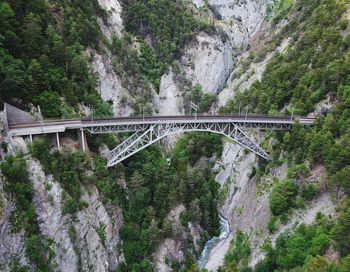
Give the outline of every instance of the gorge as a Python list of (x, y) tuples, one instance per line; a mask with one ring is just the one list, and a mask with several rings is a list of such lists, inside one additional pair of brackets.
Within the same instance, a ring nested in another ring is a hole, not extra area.
[(314, 117), (317, 121), (313, 127), (294, 126), (290, 131), (268, 131), (248, 130), (248, 136), (268, 152), (270, 158), (266, 161), (236, 144), (233, 140), (215, 134), (195, 132), (169, 136), (111, 168), (105, 168), (107, 153), (129, 137), (128, 133), (116, 134), (86, 135), (87, 153), (81, 152), (79, 133), (66, 131), (60, 135), (61, 150), (57, 149), (55, 135), (35, 136), (32, 143), (28, 137), (10, 137), (6, 132), (4, 111), (0, 112), (0, 170), (0, 271), (207, 271), (350, 271), (349, 205), (350, 171), (349, 127), (350, 113), (350, 6), (346, 0), (207, 0), (203, 1), (87, 0), (58, 1), (54, 0), (7, 1), (0, 1), (0, 109), (7, 102), (30, 113), (36, 119), (85, 118), (140, 116), (190, 115), (191, 102), (197, 104), (199, 114), (209, 115), (230, 114), (259, 114)]

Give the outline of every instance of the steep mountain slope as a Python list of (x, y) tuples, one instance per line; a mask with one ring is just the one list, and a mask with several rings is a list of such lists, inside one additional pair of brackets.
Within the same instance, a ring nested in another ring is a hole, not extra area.
[[(213, 250), (213, 261), (208, 263), (208, 268), (216, 267), (228, 248), (225, 260), (226, 268), (230, 267), (230, 261), (243, 270), (246, 265), (255, 266), (256, 271), (288, 270), (294, 268), (302, 271), (310, 269), (337, 269), (333, 262), (339, 262), (340, 257), (334, 252), (334, 248), (339, 249), (344, 246), (339, 244), (339, 236), (347, 240), (345, 233), (338, 230), (339, 224), (343, 227), (348, 218), (346, 193), (348, 189), (348, 183), (339, 181), (339, 172), (345, 174), (348, 162), (342, 155), (337, 156), (331, 151), (339, 140), (344, 143), (347, 139), (345, 115), (347, 115), (347, 107), (341, 92), (349, 82), (348, 64), (349, 6), (345, 1), (314, 1), (305, 5), (297, 0), (290, 10), (287, 21), (281, 29), (278, 25), (271, 44), (269, 36), (267, 41), (261, 40), (263, 46), (252, 51), (247, 59), (242, 61), (242, 67), (252, 66), (253, 76), (258, 73), (255, 64), (251, 64), (251, 55), (262, 64), (271, 57), (271, 50), (282, 41), (289, 40), (289, 45), (277, 55), (271, 59), (259, 83), (255, 83), (250, 87), (242, 86), (239, 80), (233, 79), (232, 86), (236, 91), (234, 100), (221, 110), (225, 112), (236, 111), (240, 108), (249, 108), (249, 111), (274, 113), (284, 111), (305, 114), (314, 110), (320, 115), (324, 115), (314, 130), (295, 130), (283, 136), (276, 134), (274, 140), (269, 140), (275, 162), (260, 166), (251, 161), (247, 177), (244, 171), (249, 163), (241, 159), (236, 163), (238, 169), (226, 163), (229, 169), (239, 170), (227, 181), (229, 200), (223, 207), (223, 213), (232, 220), (232, 226), (242, 232), (250, 244), (243, 253), (237, 247), (240, 240), (235, 237), (230, 245), (225, 240)], [(335, 215), (335, 206), (342, 202), (342, 222), (332, 226), (327, 216), (332, 219)], [(305, 235), (309, 235), (312, 245), (302, 242), (297, 242), (298, 239), (305, 239)], [(244, 70), (237, 77), (250, 78), (252, 74), (244, 75)], [(347, 258), (343, 258), (343, 270), (347, 270)], [(311, 224), (311, 227), (305, 227), (302, 223)], [(312, 258), (317, 254), (326, 256)], [(319, 234), (310, 234), (317, 229)], [(222, 175), (228, 177), (227, 170)], [(343, 251), (343, 256), (349, 253)], [(321, 134), (325, 136), (320, 140)], [(339, 194), (339, 189), (344, 191)], [(259, 262), (264, 255), (264, 260)]]

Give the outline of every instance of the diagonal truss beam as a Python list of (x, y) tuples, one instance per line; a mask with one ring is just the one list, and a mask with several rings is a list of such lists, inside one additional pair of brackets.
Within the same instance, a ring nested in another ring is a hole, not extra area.
[[(107, 159), (108, 161), (111, 160), (120, 153), (124, 150), (126, 150), (132, 146), (145, 132), (144, 130), (143, 130), (135, 132), (132, 136), (131, 136), (124, 141), (115, 148), (108, 153)], [(147, 132), (147, 129), (146, 130)]]
[(198, 131), (218, 133), (232, 139), (239, 145), (248, 149), (264, 159), (268, 159), (268, 154), (256, 143), (245, 134), (242, 129), (234, 123), (190, 123), (174, 124), (169, 123), (165, 124), (154, 124), (141, 131), (138, 131), (128, 138), (109, 153), (107, 159), (107, 167), (111, 167), (117, 164), (145, 148), (167, 136), (172, 134), (191, 131)]

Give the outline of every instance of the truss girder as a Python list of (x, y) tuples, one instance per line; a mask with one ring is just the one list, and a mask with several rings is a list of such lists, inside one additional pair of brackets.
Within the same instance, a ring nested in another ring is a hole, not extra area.
[(95, 134), (109, 133), (118, 132), (133, 132), (143, 130), (150, 126), (147, 124), (127, 124), (121, 125), (117, 124), (115, 125), (107, 125), (103, 126), (99, 125), (95, 125), (87, 126), (86, 128), (90, 133)]
[(264, 159), (268, 159), (268, 154), (256, 143), (245, 134), (240, 126), (234, 123), (166, 123), (162, 124), (157, 124), (149, 125), (142, 130), (136, 132), (122, 143), (119, 145), (108, 154), (107, 163), (107, 168), (115, 165), (138, 152), (154, 143), (171, 134), (192, 131), (214, 132), (225, 136), (232, 139), (241, 146), (248, 149)]
[[(230, 123), (222, 122), (221, 123), (215, 122), (187, 122), (179, 123), (163, 122), (165, 123), (143, 124), (124, 124), (102, 125), (98, 125), (84, 126), (90, 133), (95, 134), (109, 133), (118, 132), (133, 132), (137, 131), (146, 130), (153, 125), (159, 126), (168, 125), (174, 125), (178, 127), (187, 125), (191, 125), (193, 128), (200, 127), (204, 125), (215, 125), (220, 126)], [(290, 130), (293, 124), (289, 123), (277, 123), (245, 122), (241, 122), (237, 123), (233, 123), (238, 127), (244, 130), (248, 129), (271, 130)]]

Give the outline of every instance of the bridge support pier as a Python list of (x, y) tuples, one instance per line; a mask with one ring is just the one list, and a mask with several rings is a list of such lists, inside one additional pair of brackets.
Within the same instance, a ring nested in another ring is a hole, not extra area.
[(84, 152), (86, 152), (87, 147), (86, 142), (86, 136), (84, 131), (85, 130), (81, 128), (78, 132), (78, 137), (80, 144), (81, 147)]
[(59, 134), (57, 131), (56, 136), (57, 147), (59, 151), (61, 150), (60, 141)]

